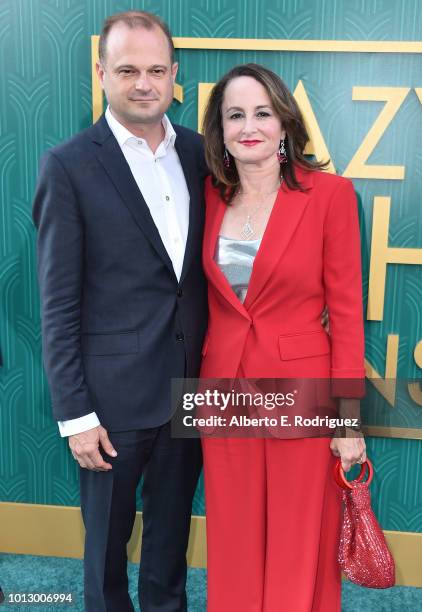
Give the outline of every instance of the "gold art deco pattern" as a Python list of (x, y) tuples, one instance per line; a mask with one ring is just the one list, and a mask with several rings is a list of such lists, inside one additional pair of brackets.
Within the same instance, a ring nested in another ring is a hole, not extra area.
[[(368, 292), (370, 266), (378, 265), (371, 291), (375, 302), (365, 303), (368, 371), (379, 376), (379, 401), (386, 405), (389, 394), (382, 379), (396, 373), (400, 378), (418, 376), (422, 365), (421, 282), (422, 217), (420, 213), (420, 187), (422, 176), (422, 94), (420, 37), (422, 17), (419, 0), (314, 0), (187, 0), (183, 1), (53, 0), (2, 0), (0, 7), (0, 213), (0, 346), (3, 362), (0, 372), (0, 500), (44, 504), (79, 505), (77, 470), (50, 416), (48, 388), (42, 371), (38, 295), (35, 271), (35, 234), (31, 220), (31, 201), (41, 152), (89, 125), (92, 119), (91, 36), (98, 34), (105, 15), (133, 7), (156, 12), (166, 18), (179, 42), (179, 89), (170, 114), (175, 121), (196, 129), (199, 109), (211, 83), (234, 64), (247, 61), (263, 62), (283, 76), (300, 101), (312, 134), (315, 153), (331, 157), (332, 169), (353, 179), (361, 207), (365, 298)], [(375, 508), (384, 529), (422, 532), (421, 503), (422, 442), (418, 440), (376, 438), (369, 440), (370, 453), (377, 467), (374, 489)], [(247, 51), (237, 39), (235, 49), (186, 48), (186, 38), (249, 39)], [(373, 52), (333, 52), (326, 48), (329, 41), (379, 41)], [(374, 206), (377, 211), (377, 222), (386, 225), (388, 244), (373, 244), (372, 227)], [(250, 38), (265, 41), (290, 41), (276, 50), (257, 50)], [(303, 46), (292, 47), (292, 41), (324, 41), (325, 50)], [(204, 514), (202, 485), (195, 499), (194, 514)], [(379, 270), (386, 256), (385, 291)], [(413, 42), (413, 46), (404, 48), (388, 41)], [(379, 258), (370, 261), (371, 243)], [(369, 167), (369, 178), (362, 177)], [(402, 404), (410, 402), (408, 393)]]

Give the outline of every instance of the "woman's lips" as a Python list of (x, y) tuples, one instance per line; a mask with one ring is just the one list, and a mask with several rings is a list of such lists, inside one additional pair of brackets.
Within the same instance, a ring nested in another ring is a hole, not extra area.
[(262, 141), (258, 140), (243, 140), (245, 141), (240, 141), (240, 144), (245, 145), (243, 146), (251, 147), (256, 145), (260, 143)]

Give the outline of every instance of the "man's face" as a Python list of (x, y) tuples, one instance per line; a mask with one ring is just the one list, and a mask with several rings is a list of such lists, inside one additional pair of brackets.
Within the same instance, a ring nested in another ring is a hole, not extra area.
[(149, 31), (142, 27), (130, 28), (123, 23), (118, 23), (112, 27), (107, 39), (106, 52), (103, 62), (97, 64), (97, 73), (114, 116), (130, 130), (131, 126), (151, 125), (159, 123), (173, 100), (173, 89), (178, 66), (177, 62), (172, 65), (169, 46), (166, 36), (158, 26)]

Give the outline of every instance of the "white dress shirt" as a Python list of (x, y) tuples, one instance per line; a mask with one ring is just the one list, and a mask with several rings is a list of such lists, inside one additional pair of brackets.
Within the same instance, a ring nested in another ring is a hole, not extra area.
[[(154, 154), (145, 140), (134, 135), (115, 118), (108, 107), (105, 114), (105, 118), (121, 149), (136, 182), (149, 209), (164, 246), (171, 260), (176, 277), (180, 280), (185, 252), (189, 221), (189, 194), (181, 164), (174, 145), (176, 134), (168, 118), (164, 115), (162, 122), (165, 132), (164, 138)], [(79, 418), (58, 422), (60, 433), (62, 437), (73, 435), (98, 426), (100, 422), (95, 412)]]

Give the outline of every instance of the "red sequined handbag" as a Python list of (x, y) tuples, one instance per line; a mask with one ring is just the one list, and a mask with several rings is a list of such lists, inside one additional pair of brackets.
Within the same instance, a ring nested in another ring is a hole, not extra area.
[[(348, 481), (341, 466), (341, 460), (337, 459), (334, 468), (334, 476), (337, 483), (343, 490), (343, 518), (338, 559), (341, 569), (347, 578), (352, 582), (359, 585), (372, 588), (385, 588), (392, 587), (395, 583), (395, 565), (394, 560), (389, 550), (383, 533), (372, 510), (369, 486), (373, 476), (373, 468), (371, 463), (368, 459), (361, 467), (360, 473), (357, 479), (353, 481)], [(364, 481), (366, 470), (368, 470), (368, 479)]]

